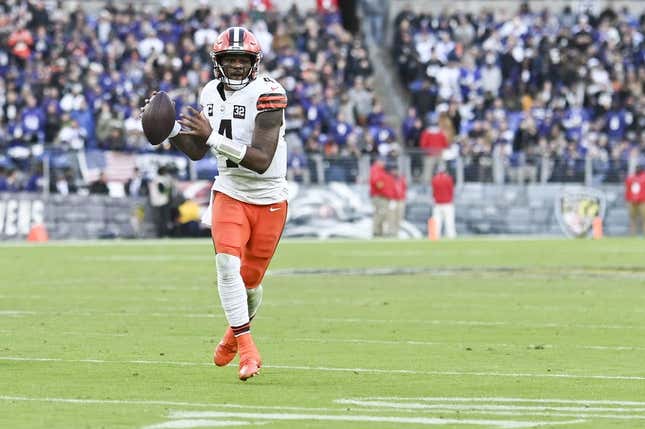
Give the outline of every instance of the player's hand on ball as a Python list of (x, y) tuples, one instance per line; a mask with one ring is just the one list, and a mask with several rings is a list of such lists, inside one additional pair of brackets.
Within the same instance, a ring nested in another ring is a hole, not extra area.
[(212, 128), (208, 120), (201, 112), (190, 106), (187, 109), (187, 114), (181, 114), (178, 121), (182, 127), (181, 134), (187, 134), (201, 137), (205, 140), (212, 134)]

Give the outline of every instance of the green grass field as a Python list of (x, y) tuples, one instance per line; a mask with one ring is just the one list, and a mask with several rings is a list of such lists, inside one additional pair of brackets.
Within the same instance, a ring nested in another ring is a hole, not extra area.
[(214, 257), (209, 239), (198, 241), (112, 242), (0, 245), (0, 428), (206, 428), (256, 426), (275, 428), (517, 428), (542, 427), (575, 428), (645, 428), (645, 241), (636, 239), (575, 240), (459, 240), (452, 242), (403, 241), (283, 241), (264, 281), (264, 303), (252, 329), (265, 363), (261, 375), (244, 383), (237, 380), (237, 365), (217, 369), (211, 362), (213, 348), (226, 327), (216, 291)]

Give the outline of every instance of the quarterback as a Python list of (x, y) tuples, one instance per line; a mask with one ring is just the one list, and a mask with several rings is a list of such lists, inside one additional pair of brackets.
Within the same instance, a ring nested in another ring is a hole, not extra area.
[(260, 45), (254, 35), (246, 28), (232, 27), (221, 33), (215, 41), (211, 55), (213, 61), (215, 78), (206, 84), (200, 94), (201, 112), (191, 108), (178, 120), (169, 138), (171, 143), (193, 160), (202, 159), (210, 150), (217, 158), (218, 173), (212, 186), (211, 200), (205, 223), (210, 224), (215, 253), (219, 297), (229, 326), (214, 352), (214, 363), (219, 366), (228, 365), (239, 352), (239, 378), (244, 381), (257, 374), (263, 362), (251, 336), (250, 324), (262, 301), (262, 280), (279, 241), (287, 217), (286, 144), (284, 137), (284, 110), (288, 104), (284, 88), (269, 76), (257, 72), (262, 56)]

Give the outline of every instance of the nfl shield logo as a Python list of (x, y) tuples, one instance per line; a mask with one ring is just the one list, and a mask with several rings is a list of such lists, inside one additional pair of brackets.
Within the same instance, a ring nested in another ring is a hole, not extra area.
[(603, 220), (605, 213), (605, 197), (603, 192), (592, 188), (579, 187), (577, 188), (565, 189), (561, 194), (556, 197), (555, 208), (556, 217), (562, 230), (567, 236), (580, 238), (588, 235), (592, 228), (594, 218), (599, 217)]

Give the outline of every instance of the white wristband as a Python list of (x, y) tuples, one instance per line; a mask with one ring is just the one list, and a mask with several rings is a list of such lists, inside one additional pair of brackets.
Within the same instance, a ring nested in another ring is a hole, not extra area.
[(180, 133), (181, 129), (181, 125), (179, 122), (175, 121), (174, 126), (169, 135), (167, 138), (169, 139), (175, 137)]
[(220, 134), (216, 131), (213, 131), (209, 137), (206, 143), (216, 155), (221, 155), (238, 164), (242, 161), (246, 153), (247, 146), (241, 143), (236, 142)]

